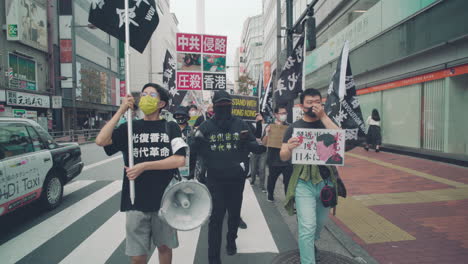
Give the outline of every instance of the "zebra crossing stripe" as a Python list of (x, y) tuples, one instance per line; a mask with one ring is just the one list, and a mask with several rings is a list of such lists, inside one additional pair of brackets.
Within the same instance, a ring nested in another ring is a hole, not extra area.
[[(195, 257), (199, 235), (200, 233), (201, 227), (190, 231), (182, 232), (183, 231), (178, 231), (179, 247), (173, 250), (173, 263), (195, 263)], [(159, 264), (158, 251), (159, 250), (155, 249), (148, 263), (149, 264)]]
[(64, 197), (69, 195), (76, 191), (81, 189), (95, 182), (94, 180), (81, 180), (79, 181), (74, 181), (66, 185), (65, 184), (64, 190), (64, 194), (63, 192)]
[(247, 229), (238, 229), (238, 237), (236, 241), (238, 253), (257, 253), (261, 252), (280, 253), (272, 236), (265, 218), (253, 190), (248, 181), (246, 181), (242, 206), (241, 215), (242, 219), (247, 223), (248, 227)]
[(15, 263), (59, 233), (79, 219), (104, 202), (121, 190), (121, 181), (115, 181), (89, 196), (79, 201), (66, 209), (42, 222), (3, 244), (0, 248), (0, 256), (2, 256), (2, 263)]
[(101, 165), (115, 160), (120, 159), (124, 156), (120, 155), (117, 155), (117, 156), (106, 159), (102, 161), (91, 164), (84, 167), (82, 171), (83, 172), (96, 167)]
[(105, 263), (106, 261), (113, 253), (125, 238), (125, 213), (117, 212), (97, 230), (85, 240), (63, 260), (59, 263), (62, 264), (89, 263)]

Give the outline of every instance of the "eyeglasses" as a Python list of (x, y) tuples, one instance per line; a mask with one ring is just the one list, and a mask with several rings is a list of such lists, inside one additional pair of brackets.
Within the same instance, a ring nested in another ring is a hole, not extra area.
[(156, 93), (149, 93), (143, 92), (139, 95), (142, 97), (149, 95), (154, 98), (155, 98), (159, 95)]

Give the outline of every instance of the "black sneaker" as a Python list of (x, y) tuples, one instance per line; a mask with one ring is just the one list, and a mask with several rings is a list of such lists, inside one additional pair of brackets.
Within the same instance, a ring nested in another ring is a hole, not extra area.
[(235, 241), (231, 242), (228, 242), (226, 248), (227, 255), (231, 256), (237, 254), (237, 249)]
[(375, 152), (377, 152), (377, 153), (381, 151), (378, 149), (376, 149)]
[(247, 229), (247, 225), (243, 220), (241, 217), (239, 223), (239, 228), (242, 229)]

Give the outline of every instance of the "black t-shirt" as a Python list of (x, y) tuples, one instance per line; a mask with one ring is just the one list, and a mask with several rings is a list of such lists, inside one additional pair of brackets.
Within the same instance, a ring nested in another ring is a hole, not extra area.
[[(254, 145), (258, 145), (247, 123), (236, 117), (233, 117), (228, 129), (224, 130), (217, 126), (213, 120), (203, 122), (199, 128), (205, 139), (199, 150), (199, 153), (203, 158), (208, 169), (224, 171), (216, 175), (217, 177), (226, 179), (233, 178), (241, 178), (246, 175), (240, 175), (241, 163), (245, 166), (248, 159), (249, 149), (248, 144)], [(248, 133), (248, 138), (243, 144), (240, 139), (240, 132), (247, 129)]]
[(325, 127), (321, 121), (309, 122), (307, 122), (302, 119), (293, 123), (286, 131), (283, 139), (283, 143), (287, 143), (288, 141), (292, 136), (294, 128), (298, 128), (315, 129), (325, 129)]
[[(133, 146), (134, 164), (150, 161), (156, 161), (165, 159), (175, 154), (185, 156), (185, 146), (183, 143), (179, 126), (174, 122), (165, 123), (168, 121), (163, 120), (153, 121), (137, 120), (133, 122)], [(155, 170), (143, 172), (135, 181), (135, 203), (132, 207), (129, 194), (129, 182), (124, 169), (121, 203), (121, 211), (135, 210), (145, 212), (155, 212), (159, 210), (162, 197), (166, 188), (172, 179), (175, 170)], [(119, 151), (122, 151), (125, 164), (128, 168), (128, 140), (127, 123), (124, 123), (113, 131), (112, 138), (112, 145), (106, 146), (105, 150), (108, 155), (112, 155)]]
[[(277, 167), (278, 166), (289, 166), (291, 165), (289, 161), (282, 161), (280, 157), (280, 148), (276, 148), (268, 147), (267, 152), (267, 163), (268, 165)], [(263, 133), (266, 133), (266, 130), (271, 124), (265, 128), (265, 132)], [(288, 123), (283, 124), (287, 126), (291, 125)]]

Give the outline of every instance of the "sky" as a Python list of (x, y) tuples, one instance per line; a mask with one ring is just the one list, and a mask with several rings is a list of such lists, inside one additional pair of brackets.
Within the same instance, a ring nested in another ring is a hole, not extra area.
[[(242, 33), (244, 21), (249, 17), (262, 14), (262, 0), (205, 0), (205, 33), (215, 35), (224, 35), (228, 37), (228, 44), (227, 65), (233, 65), (233, 61), (235, 54), (235, 49), (240, 46), (241, 42), (240, 38)], [(196, 0), (170, 0), (170, 4), (171, 12), (175, 13), (179, 22), (179, 28), (180, 32), (192, 33), (196, 33)], [(228, 69), (227, 78), (234, 82), (232, 72)], [(238, 70), (232, 67), (231, 70)]]

